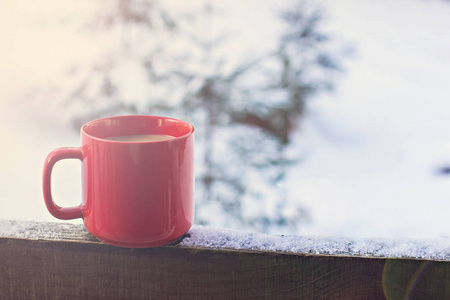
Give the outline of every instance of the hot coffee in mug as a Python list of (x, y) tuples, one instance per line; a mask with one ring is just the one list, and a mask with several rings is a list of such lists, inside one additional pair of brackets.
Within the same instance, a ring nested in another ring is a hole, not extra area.
[(105, 139), (110, 140), (117, 141), (132, 142), (142, 142), (159, 141), (166, 140), (174, 138), (174, 136), (167, 135), (147, 134), (138, 134), (134, 135), (114, 136)]
[[(150, 247), (164, 245), (175, 241), (185, 234), (192, 226), (194, 214), (194, 127), (188, 123), (180, 120), (165, 117), (132, 115), (106, 118), (95, 120), (83, 125), (81, 129), (81, 146), (73, 148), (57, 148), (49, 154), (44, 166), (43, 179), (44, 200), (50, 213), (57, 218), (62, 219), (82, 218), (87, 230), (101, 240), (112, 245), (127, 247)], [(74, 207), (60, 207), (54, 203), (51, 193), (51, 177), (53, 166), (57, 161), (70, 158), (82, 160), (82, 194), (81, 205)]]

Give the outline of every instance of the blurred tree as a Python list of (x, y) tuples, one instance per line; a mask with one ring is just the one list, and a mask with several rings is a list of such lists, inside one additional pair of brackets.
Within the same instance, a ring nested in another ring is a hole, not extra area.
[(95, 63), (75, 71), (78, 75), (67, 97), (67, 104), (80, 108), (74, 122), (77, 128), (89, 119), (115, 114), (162, 114), (185, 119), (196, 126), (198, 167), (196, 189), (196, 223), (270, 232), (295, 232), (308, 217), (308, 212), (297, 202), (289, 201), (282, 184), (287, 170), (298, 160), (298, 154), (287, 151), (304, 113), (307, 102), (315, 93), (333, 88), (333, 74), (339, 70), (340, 57), (325, 50), (331, 37), (320, 30), (321, 9), (302, 3), (279, 14), (286, 29), (277, 42), (276, 49), (259, 56), (231, 64), (232, 57), (219, 50), (225, 47), (229, 36), (225, 34), (212, 35), (209, 29), (216, 12), (208, 1), (199, 11), (175, 17), (152, 1), (140, 0), (115, 0), (105, 3), (92, 26), (120, 34), (119, 46)]

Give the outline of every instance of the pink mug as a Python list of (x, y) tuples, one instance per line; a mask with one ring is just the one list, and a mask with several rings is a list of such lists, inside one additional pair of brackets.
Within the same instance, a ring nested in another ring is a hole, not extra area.
[[(174, 242), (185, 234), (192, 226), (194, 215), (194, 128), (189, 123), (172, 118), (153, 116), (132, 115), (105, 118), (91, 121), (81, 127), (81, 146), (74, 148), (57, 148), (49, 154), (44, 165), (43, 178), (43, 192), (46, 205), (49, 211), (54, 217), (65, 220), (69, 219), (82, 218), (88, 231), (102, 241), (116, 246), (141, 248), (158, 246)], [(51, 175), (54, 164), (59, 160), (68, 158), (82, 160), (82, 203), (75, 207), (60, 207), (53, 202), (51, 191)], [(122, 139), (131, 136), (150, 135), (164, 136), (169, 139), (147, 141)]]

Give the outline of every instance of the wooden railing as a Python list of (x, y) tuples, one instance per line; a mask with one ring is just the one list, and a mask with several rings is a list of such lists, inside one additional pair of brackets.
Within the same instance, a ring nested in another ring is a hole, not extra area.
[[(288, 250), (276, 250), (277, 241), (287, 239), (281, 236), (265, 236), (268, 241), (256, 247), (249, 243), (245, 244), (245, 236), (238, 236), (240, 243), (233, 244), (236, 234), (220, 231), (220, 240), (214, 242), (216, 231), (199, 228), (192, 230), (178, 244), (155, 248), (141, 249), (128, 249), (106, 245), (87, 233), (81, 225), (46, 223), (0, 221), (0, 299), (450, 299), (450, 261), (429, 258), (425, 259), (376, 257), (353, 251), (349, 242), (349, 253), (330, 255), (306, 248), (299, 252)], [(257, 236), (248, 234), (254, 241)], [(229, 246), (238, 245), (234, 249)]]

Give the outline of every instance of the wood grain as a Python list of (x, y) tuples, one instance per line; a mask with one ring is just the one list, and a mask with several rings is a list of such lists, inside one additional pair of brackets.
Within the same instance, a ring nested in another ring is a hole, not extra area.
[(148, 249), (131, 249), (109, 246), (98, 241), (78, 225), (50, 223), (33, 226), (28, 222), (18, 234), (0, 234), (0, 299), (450, 299), (450, 263), (446, 261), (315, 255), (290, 254), (264, 251), (229, 250), (175, 245)]

